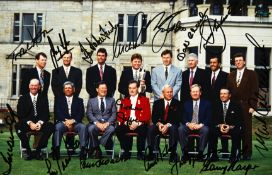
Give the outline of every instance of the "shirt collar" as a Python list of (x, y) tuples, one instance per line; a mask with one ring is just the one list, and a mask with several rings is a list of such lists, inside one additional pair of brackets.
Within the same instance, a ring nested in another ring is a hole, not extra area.
[(34, 97), (35, 97), (37, 101), (38, 96), (38, 92), (36, 95), (34, 95), (30, 92), (29, 92), (32, 100), (32, 102)]
[(237, 72), (241, 72), (243, 75), (243, 73), (245, 69), (245, 67), (240, 70), (237, 69)]
[(193, 105), (195, 105), (196, 101), (199, 107), (200, 99), (196, 100), (193, 100)]
[(214, 72), (216, 77), (217, 77), (220, 71), (220, 69), (219, 69), (215, 71), (212, 71), (212, 78), (213, 76)]
[(193, 71), (195, 73), (197, 69), (197, 65), (194, 69), (190, 69), (189, 68), (190, 72)]
[(172, 65), (170, 64), (171, 65), (165, 66), (164, 64), (163, 66), (165, 70), (166, 68), (167, 67), (169, 72), (169, 70), (170, 70)]
[(138, 94), (134, 96), (130, 96), (130, 100), (135, 99), (139, 98), (138, 97)]
[(222, 102), (223, 107), (225, 103), (226, 103), (228, 108), (230, 101), (231, 100), (226, 101), (228, 102)]

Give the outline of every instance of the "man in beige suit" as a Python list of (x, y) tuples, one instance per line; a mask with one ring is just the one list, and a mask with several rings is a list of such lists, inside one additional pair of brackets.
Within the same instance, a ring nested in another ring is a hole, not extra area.
[(234, 55), (234, 57), (235, 65), (237, 69), (229, 74), (227, 81), (227, 87), (231, 90), (232, 94), (232, 95), (231, 99), (237, 102), (240, 102), (242, 106), (243, 110), (244, 130), (242, 138), (243, 149), (242, 150), (243, 159), (246, 160), (250, 160), (252, 155), (252, 113), (256, 110), (257, 106), (257, 102), (258, 90), (259, 86), (256, 72), (249, 70), (245, 67), (246, 63), (244, 54), (238, 53)]

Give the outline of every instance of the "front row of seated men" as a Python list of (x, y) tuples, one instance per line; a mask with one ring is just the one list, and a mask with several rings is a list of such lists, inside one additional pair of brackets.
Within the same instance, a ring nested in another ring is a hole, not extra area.
[[(191, 94), (192, 100), (186, 101), (183, 105), (177, 100), (173, 98), (173, 88), (166, 84), (162, 89), (163, 98), (154, 102), (151, 119), (150, 103), (148, 98), (138, 93), (138, 82), (133, 80), (128, 84), (129, 96), (122, 100), (116, 102), (113, 98), (107, 97), (107, 86), (105, 82), (99, 82), (97, 85), (97, 97), (89, 99), (87, 107), (87, 115), (90, 123), (86, 127), (82, 122), (84, 115), (84, 107), (82, 99), (73, 95), (75, 90), (72, 82), (64, 82), (63, 88), (65, 96), (59, 97), (56, 101), (56, 105), (55, 130), (53, 124), (49, 122), (49, 114), (48, 99), (37, 93), (40, 87), (39, 80), (31, 79), (29, 86), (30, 93), (20, 97), (17, 108), (19, 123), (16, 124), (16, 131), (22, 142), (22, 146), (26, 149), (26, 161), (33, 158), (42, 159), (41, 148), (46, 147), (48, 139), (53, 132), (53, 157), (59, 160), (60, 152), (60, 145), (64, 132), (73, 131), (79, 134), (80, 144), (81, 150), (80, 155), (80, 159), (85, 159), (87, 142), (91, 154), (95, 153), (95, 158), (101, 158), (101, 150), (99, 146), (101, 143), (107, 151), (113, 148), (112, 136), (115, 132), (123, 151), (121, 155), (123, 159), (129, 159), (131, 155), (130, 151), (132, 147), (132, 138), (130, 133), (137, 133), (137, 159), (144, 159), (145, 141), (147, 140), (149, 151), (148, 159), (152, 159), (156, 157), (155, 152), (158, 148), (158, 136), (169, 136), (169, 141), (170, 161), (177, 161), (177, 140), (181, 144), (182, 152), (182, 159), (185, 161), (189, 159), (189, 152), (188, 136), (191, 134), (199, 134), (198, 158), (203, 160), (203, 152), (208, 142), (209, 142), (208, 152), (211, 160), (214, 161), (218, 160), (217, 151), (217, 141), (219, 136), (229, 134), (231, 137), (232, 145), (230, 161), (238, 161), (240, 152), (240, 142), (241, 138), (243, 121), (241, 120), (242, 112), (239, 104), (230, 101), (231, 94), (228, 89), (222, 88), (220, 92), (220, 97), (221, 101), (214, 110), (216, 110), (218, 115), (215, 119), (211, 117), (211, 105), (209, 101), (201, 98), (201, 87), (197, 85), (192, 85), (191, 90)], [(40, 131), (42, 134), (34, 155), (32, 154), (27, 135), (28, 131)], [(119, 112), (117, 112), (116, 105), (120, 106)], [(153, 124), (149, 124), (151, 120)], [(101, 136), (99, 140), (97, 136)]]

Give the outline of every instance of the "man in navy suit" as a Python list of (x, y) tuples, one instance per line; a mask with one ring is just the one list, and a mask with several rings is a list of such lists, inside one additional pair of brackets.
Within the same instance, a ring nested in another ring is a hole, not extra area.
[(80, 69), (73, 66), (71, 66), (72, 57), (72, 53), (69, 51), (64, 53), (62, 58), (63, 62), (63, 66), (57, 68), (52, 71), (52, 79), (51, 86), (55, 97), (63, 96), (63, 86), (64, 82), (69, 81), (74, 83), (75, 89), (74, 96), (79, 96), (82, 86), (82, 72)]
[(21, 84), (20, 93), (22, 95), (29, 93), (29, 88), (28, 88), (30, 80), (35, 78), (39, 80), (40, 82), (41, 87), (39, 91), (41, 94), (47, 96), (50, 83), (50, 73), (47, 71), (45, 69), (47, 58), (46, 54), (42, 52), (39, 52), (41, 53), (36, 54), (35, 58), (36, 62), (36, 67), (34, 68), (24, 70), (24, 72), (22, 72), (22, 80)]
[(207, 84), (206, 80), (205, 71), (202, 69), (197, 67), (198, 61), (198, 57), (196, 54), (192, 53), (191, 52), (188, 56), (188, 69), (182, 73), (182, 81), (180, 97), (180, 101), (183, 103), (186, 101), (191, 99), (190, 93), (190, 89), (193, 84), (199, 84), (202, 88), (202, 97), (206, 97), (206, 84)]
[[(206, 82), (207, 88), (207, 99), (210, 100), (210, 101), (212, 105), (212, 109), (215, 109), (216, 105), (220, 102), (221, 102), (220, 97), (220, 90), (222, 87), (226, 87), (228, 73), (225, 72), (220, 69), (221, 65), (221, 60), (217, 55), (216, 57), (215, 55), (210, 58), (210, 69), (207, 69), (206, 71), (207, 83)], [(222, 151), (224, 152), (228, 152), (228, 140), (224, 138), (221, 138)], [(218, 114), (216, 110), (212, 110), (212, 118), (217, 117)], [(211, 138), (212, 140), (211, 134), (209, 137), (209, 143)], [(212, 144), (209, 144), (209, 150), (211, 145), (212, 147)]]
[(203, 159), (203, 152), (206, 146), (208, 139), (209, 130), (209, 126), (211, 118), (211, 106), (210, 102), (204, 99), (200, 98), (201, 94), (201, 87), (197, 84), (191, 86), (191, 93), (192, 100), (185, 101), (183, 105), (184, 105), (184, 109), (182, 119), (183, 120), (182, 125), (178, 128), (179, 138), (179, 142), (180, 142), (183, 154), (182, 158), (185, 162), (189, 158), (188, 151), (188, 135), (191, 133), (196, 133), (200, 134), (198, 159), (201, 160)]
[[(90, 123), (88, 126), (88, 132), (90, 139), (90, 151), (92, 155), (94, 151), (96, 151), (95, 156), (97, 158), (101, 158), (102, 153), (99, 144), (101, 144), (106, 147), (104, 149), (109, 150), (113, 149), (113, 145), (112, 136), (115, 130), (116, 111), (116, 107), (114, 98), (110, 97), (107, 97), (107, 86), (106, 82), (99, 82), (96, 89), (97, 91), (97, 97), (89, 99), (87, 107), (87, 115), (89, 119)], [(103, 134), (99, 140), (98, 139), (99, 133), (102, 132)]]
[(112, 67), (105, 64), (107, 56), (107, 52), (105, 48), (99, 48), (97, 52), (97, 62), (99, 63), (87, 69), (86, 76), (86, 89), (88, 93), (90, 98), (93, 98), (97, 96), (96, 85), (98, 82), (102, 81), (106, 82), (108, 90), (107, 93), (107, 97), (113, 97), (116, 89), (116, 83), (117, 79), (116, 70)]
[[(131, 56), (131, 60), (132, 68), (130, 69), (123, 70), (121, 76), (118, 87), (118, 91), (126, 97), (128, 97), (129, 96), (128, 87), (129, 82), (132, 80), (138, 81), (140, 85), (139, 91), (140, 93), (140, 95), (145, 95), (145, 92), (149, 92), (150, 93), (152, 92), (151, 81), (150, 72), (148, 71), (146, 71), (141, 68), (142, 64), (142, 57), (140, 54), (136, 53)], [(145, 75), (144, 76), (144, 77), (141, 76)]]
[(220, 92), (220, 96), (221, 102), (218, 102), (216, 107), (215, 110), (217, 112), (217, 116), (214, 116), (212, 120), (211, 133), (210, 131), (211, 139), (210, 146), (212, 155), (210, 159), (211, 161), (215, 161), (218, 160), (217, 151), (217, 143), (218, 137), (222, 135), (227, 134), (231, 135), (232, 145), (231, 151), (230, 162), (234, 162), (239, 160), (240, 156), (241, 139), (242, 135), (243, 121), (243, 117), (242, 108), (240, 104), (230, 100), (231, 95), (230, 91), (226, 88), (221, 88)]
[(83, 99), (82, 99), (77, 96), (73, 95), (75, 91), (75, 88), (73, 83), (69, 81), (68, 81), (63, 84), (63, 86), (64, 96), (61, 96), (57, 97), (56, 102), (56, 120), (54, 136), (54, 155), (56, 159), (59, 159), (60, 154), (60, 150), (61, 140), (64, 132), (70, 131), (74, 131), (78, 133), (79, 134), (81, 151), (80, 154), (80, 159), (85, 159), (85, 145), (86, 135), (85, 126), (82, 122), (82, 120), (84, 116), (84, 108)]
[[(31, 79), (29, 85), (29, 93), (25, 94), (21, 96), (18, 102), (17, 109), (17, 113), (19, 120), (19, 122), (15, 124), (16, 132), (18, 136), (22, 142), (22, 147), (27, 149), (26, 154), (25, 160), (30, 160), (35, 157), (38, 159), (42, 159), (41, 148), (47, 147), (48, 140), (54, 130), (53, 124), (49, 122), (49, 108), (47, 96), (42, 95), (38, 93), (40, 88), (40, 83), (38, 79)], [(31, 149), (29, 143), (29, 139), (26, 133), (30, 131), (35, 132), (40, 132), (42, 133), (37, 146), (35, 154), (32, 154)]]
[(162, 87), (167, 84), (173, 87), (173, 97), (178, 100), (178, 92), (180, 91), (182, 82), (182, 76), (181, 69), (178, 68), (173, 65), (172, 64), (172, 51), (170, 50), (164, 50), (161, 54), (163, 65), (161, 65), (157, 67), (152, 70), (151, 79), (151, 83), (154, 96), (154, 100), (162, 99), (164, 98), (162, 92)]

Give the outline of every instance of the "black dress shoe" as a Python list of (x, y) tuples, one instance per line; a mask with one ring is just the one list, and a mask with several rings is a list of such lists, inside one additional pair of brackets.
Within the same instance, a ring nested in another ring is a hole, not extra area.
[(243, 156), (243, 160), (247, 161), (250, 160), (251, 160), (251, 156)]
[(60, 147), (56, 147), (54, 148), (53, 149), (52, 156), (53, 160), (59, 160), (60, 158)]
[(142, 152), (138, 152), (137, 155), (137, 159), (140, 160), (144, 160), (144, 156)]
[(131, 153), (128, 151), (124, 151), (126, 152), (122, 152), (124, 153), (122, 154), (120, 159), (127, 160), (131, 158)]
[(42, 150), (36, 150), (35, 156), (36, 160), (43, 160), (44, 159), (43, 154), (41, 151)]
[(212, 156), (208, 159), (210, 162), (214, 162), (219, 161), (218, 155), (216, 154), (212, 154)]
[(95, 154), (95, 158), (97, 159), (101, 159), (102, 157), (102, 152), (99, 146), (98, 146), (95, 151), (96, 151)]
[(197, 160), (199, 161), (203, 161), (204, 160), (203, 153), (204, 152), (199, 151), (198, 155), (197, 156)]
[(189, 161), (190, 158), (188, 152), (183, 152), (183, 154), (181, 160), (184, 162)]
[(81, 147), (80, 154), (80, 160), (86, 160), (86, 154), (85, 147)]
[(176, 162), (177, 161), (177, 157), (178, 157), (176, 153), (172, 153), (171, 152), (169, 161), (172, 163)]
[(33, 158), (32, 152), (29, 150), (27, 150), (25, 155), (24, 156), (24, 160), (32, 160)]

